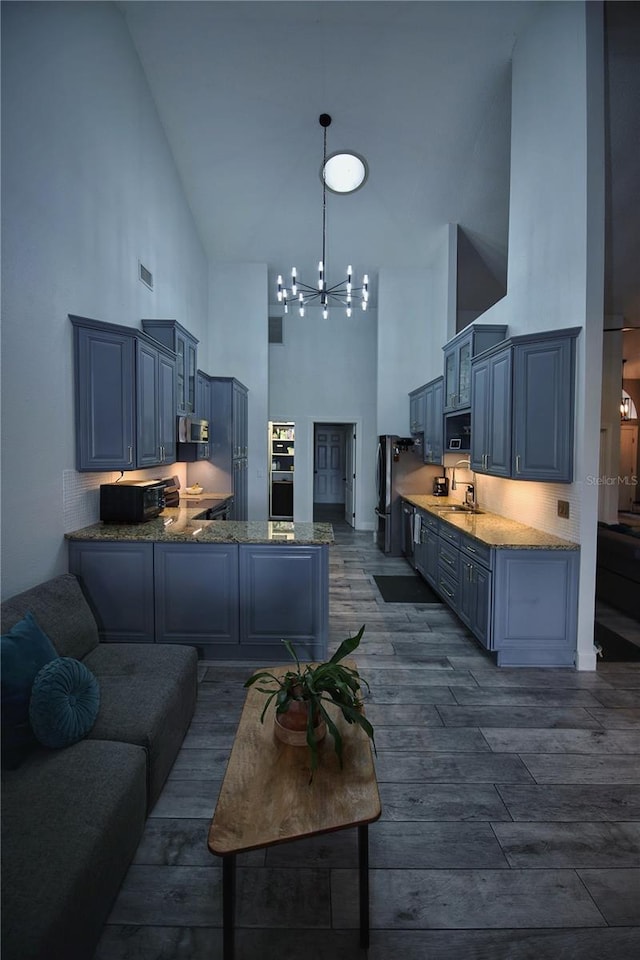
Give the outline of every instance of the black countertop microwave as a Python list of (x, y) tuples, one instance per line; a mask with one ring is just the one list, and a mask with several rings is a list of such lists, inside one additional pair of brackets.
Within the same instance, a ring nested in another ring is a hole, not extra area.
[(117, 482), (100, 485), (100, 520), (109, 523), (139, 523), (153, 519), (159, 515), (165, 506), (165, 481), (153, 480), (122, 480)]

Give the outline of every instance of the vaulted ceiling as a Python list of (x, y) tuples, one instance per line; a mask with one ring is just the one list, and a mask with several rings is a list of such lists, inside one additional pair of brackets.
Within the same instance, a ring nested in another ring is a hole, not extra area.
[[(425, 267), (448, 222), (460, 223), (476, 245), (488, 268), (498, 274), (506, 255), (508, 219), (510, 104), (509, 93), (510, 61), (516, 38), (536, 14), (541, 3), (519, 0), (503, 2), (355, 0), (344, 2), (188, 2), (120, 2), (150, 85), (207, 253), (214, 260), (267, 262), (272, 290), (276, 274), (296, 265), (300, 276), (313, 278), (321, 255), (322, 191), (319, 173), (322, 156), (321, 112), (333, 116), (327, 139), (328, 152), (345, 148), (364, 155), (371, 171), (363, 188), (348, 197), (327, 194), (327, 244), (329, 269), (339, 272), (348, 264), (374, 275), (381, 266)], [(615, 99), (609, 125), (610, 172), (609, 206), (616, 218), (609, 221), (607, 312), (626, 315), (628, 322), (640, 326), (637, 269), (637, 222), (627, 227), (627, 214), (638, 210), (616, 188), (638, 186), (637, 151), (627, 153), (630, 131), (637, 132), (638, 54), (622, 9), (637, 6), (616, 1), (610, 21), (616, 47), (609, 52), (609, 94)]]

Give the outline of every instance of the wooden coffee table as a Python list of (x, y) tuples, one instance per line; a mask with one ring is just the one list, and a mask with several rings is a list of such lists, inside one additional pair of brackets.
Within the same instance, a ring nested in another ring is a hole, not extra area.
[[(259, 720), (266, 698), (254, 688), (249, 688), (209, 832), (208, 847), (213, 854), (222, 857), (223, 879), (223, 960), (234, 960), (235, 857), (239, 853), (297, 839), (354, 827), (358, 828), (360, 942), (363, 947), (369, 945), (368, 824), (380, 818), (381, 807), (370, 742), (362, 729), (346, 722), (339, 710), (329, 707), (343, 739), (343, 769), (339, 765), (330, 732), (320, 746), (318, 767), (310, 784), (310, 760), (307, 748), (287, 745), (276, 739), (273, 730), (273, 702), (269, 708), (262, 724)], [(274, 673), (285, 672), (291, 666), (270, 668)]]

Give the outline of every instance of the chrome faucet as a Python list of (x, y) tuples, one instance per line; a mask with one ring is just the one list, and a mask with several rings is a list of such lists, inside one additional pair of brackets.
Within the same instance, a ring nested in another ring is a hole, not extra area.
[(451, 489), (456, 490), (456, 481), (455, 472), (457, 466), (464, 464), (473, 475), (473, 484), (468, 484), (465, 496), (465, 504), (474, 510), (477, 506), (476, 495), (476, 474), (471, 468), (471, 463), (470, 459), (461, 459), (454, 464), (452, 468), (452, 476)]

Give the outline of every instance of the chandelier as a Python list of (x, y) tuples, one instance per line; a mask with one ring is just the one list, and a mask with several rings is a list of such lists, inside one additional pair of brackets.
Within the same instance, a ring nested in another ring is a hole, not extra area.
[(300, 317), (304, 316), (306, 306), (317, 302), (322, 308), (323, 319), (327, 319), (329, 306), (339, 304), (346, 309), (346, 317), (351, 317), (353, 304), (359, 304), (362, 310), (367, 310), (369, 295), (369, 277), (364, 273), (361, 286), (354, 286), (352, 265), (347, 266), (346, 278), (331, 284), (326, 277), (326, 195), (327, 186), (332, 192), (347, 193), (357, 190), (366, 179), (367, 169), (364, 160), (356, 154), (343, 152), (327, 156), (327, 128), (332, 122), (330, 114), (322, 113), (318, 120), (323, 129), (322, 200), (322, 258), (318, 264), (318, 278), (316, 283), (310, 284), (298, 279), (296, 267), (292, 267), (290, 288), (285, 287), (282, 275), (277, 276), (277, 301), (283, 304), (285, 315), (288, 311), (290, 301), (296, 303)]

